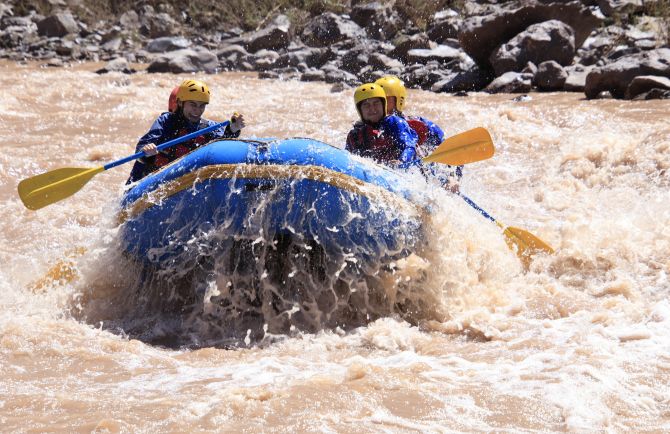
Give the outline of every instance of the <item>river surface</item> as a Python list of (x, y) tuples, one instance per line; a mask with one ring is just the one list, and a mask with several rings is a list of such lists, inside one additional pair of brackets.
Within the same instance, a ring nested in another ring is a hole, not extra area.
[[(472, 94), (468, 98), (410, 90), (406, 112), (434, 120), (449, 136), (481, 125), (490, 131), (497, 149), (493, 159), (468, 165), (460, 189), (501, 222), (526, 229), (557, 249), (554, 255), (537, 255), (526, 272), (506, 245), (499, 229), (453, 194), (434, 191), (442, 204), (431, 218), (439, 230), (426, 254), (413, 264), (431, 276), (412, 296), (432, 302), (432, 313), (407, 320), (395, 313), (350, 330), (328, 329), (247, 345), (168, 348), (134, 339), (96, 319), (90, 302), (117, 288), (123, 270), (115, 260), (116, 213), (130, 163), (99, 174), (74, 196), (37, 211), (26, 210), (17, 196), (18, 181), (58, 167), (94, 167), (133, 154), (136, 141), (165, 108), (170, 90), (188, 75), (94, 73), (97, 64), (54, 69), (1, 62), (0, 67), (0, 141), (3, 151), (0, 158), (0, 432), (350, 432), (669, 432), (670, 426), (670, 101), (584, 100), (582, 94), (531, 94), (531, 100), (513, 101), (513, 95)], [(229, 73), (196, 77), (209, 83), (213, 97), (204, 117), (225, 121), (234, 110), (246, 114), (245, 137), (311, 137), (341, 147), (356, 115), (351, 90), (332, 92), (329, 84), (259, 80), (252, 74)]]

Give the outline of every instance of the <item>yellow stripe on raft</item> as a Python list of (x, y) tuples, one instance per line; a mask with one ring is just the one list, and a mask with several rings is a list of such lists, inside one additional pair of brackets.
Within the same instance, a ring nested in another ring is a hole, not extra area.
[(407, 200), (381, 187), (360, 180), (351, 176), (320, 166), (233, 164), (220, 164), (207, 166), (166, 183), (151, 192), (147, 193), (120, 212), (119, 219), (120, 224), (137, 216), (151, 207), (159, 204), (167, 198), (191, 187), (197, 183), (210, 179), (265, 179), (269, 180), (286, 179), (307, 179), (328, 184), (340, 189), (348, 191), (388, 205), (392, 208), (400, 211), (409, 218), (417, 218), (420, 213), (418, 207)]

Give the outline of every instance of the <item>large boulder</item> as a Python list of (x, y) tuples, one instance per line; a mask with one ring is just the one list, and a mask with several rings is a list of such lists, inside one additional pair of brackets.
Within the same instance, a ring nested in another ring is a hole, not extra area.
[(635, 14), (644, 10), (644, 0), (597, 0), (598, 6), (603, 14), (608, 17), (615, 16), (622, 16)]
[(191, 47), (191, 42), (183, 37), (169, 37), (162, 37), (154, 39), (150, 41), (146, 48), (148, 52), (153, 53), (161, 53), (183, 49)]
[(585, 92), (587, 99), (596, 98), (602, 91), (609, 91), (612, 96), (616, 98), (625, 98), (627, 89), (635, 77), (649, 75), (670, 78), (670, 48), (661, 48), (652, 50), (623, 57), (612, 63), (599, 67), (594, 68), (586, 77)]
[(532, 88), (532, 74), (525, 73), (521, 73), (510, 71), (493, 80), (484, 90), (489, 93), (528, 93)]
[(533, 82), (540, 90), (547, 91), (557, 91), (562, 89), (567, 79), (568, 75), (561, 65), (552, 60), (543, 62), (538, 66), (533, 78)]
[(643, 94), (646, 94), (655, 89), (662, 91), (670, 91), (670, 78), (655, 76), (638, 76), (633, 79), (626, 90), (626, 99), (634, 99)]
[(398, 16), (394, 11), (391, 4), (382, 4), (378, 2), (367, 2), (354, 5), (351, 10), (350, 14), (351, 20), (363, 28), (371, 38), (382, 40), (386, 40), (392, 38), (400, 28), (400, 20)]
[(288, 47), (290, 43), (290, 22), (287, 16), (283, 15), (279, 15), (267, 26), (259, 31), (253, 32), (245, 36), (244, 40), (246, 49), (253, 53), (264, 49), (269, 50), (276, 50)]
[(169, 52), (158, 57), (151, 63), (147, 69), (148, 72), (160, 72), (181, 73), (198, 72), (215, 73), (220, 65), (217, 56), (213, 53), (201, 47), (197, 47), (194, 49), (186, 49)]
[(430, 61), (436, 61), (441, 64), (449, 64), (459, 60), (466, 55), (462, 51), (446, 45), (438, 45), (437, 47), (430, 49), (415, 49), (409, 50), (406, 56), (406, 63), (411, 64), (415, 63), (424, 64), (428, 63)]
[(453, 74), (444, 79), (432, 84), (431, 91), (436, 92), (451, 92), (474, 91), (481, 90), (491, 82), (491, 77), (486, 70), (484, 71), (475, 65), (468, 70)]
[(500, 5), (488, 5), (476, 15), (469, 18), (464, 21), (459, 34), (459, 40), (464, 50), (481, 66), (490, 67), (489, 58), (492, 52), (504, 43), (525, 30), (531, 25), (551, 20), (559, 20), (569, 25), (575, 31), (575, 46), (580, 47), (589, 34), (601, 23), (602, 19), (591, 10), (578, 1), (563, 2), (544, 0), (519, 0)]
[(502, 45), (491, 55), (490, 62), (497, 76), (509, 71), (519, 72), (529, 62), (536, 64), (551, 60), (555, 61), (561, 65), (568, 65), (572, 63), (575, 53), (575, 45), (574, 32), (571, 27), (561, 21), (555, 20), (531, 25), (524, 31), (520, 33), (506, 43)]
[(430, 40), (441, 44), (450, 39), (457, 39), (460, 28), (463, 22), (463, 20), (458, 13), (449, 9), (447, 10), (440, 11), (433, 15), (428, 24), (426, 32)]
[(149, 38), (156, 38), (176, 35), (180, 33), (181, 29), (180, 24), (176, 21), (168, 14), (164, 12), (156, 13), (151, 5), (144, 5), (140, 10), (139, 18), (140, 22), (139, 30), (141, 34)]
[(584, 92), (586, 80), (586, 78), (594, 66), (588, 66), (577, 64), (564, 68), (565, 73), (566, 72), (567, 76), (563, 86), (563, 91), (574, 92)]
[(302, 41), (309, 46), (324, 47), (334, 44), (341, 41), (352, 39), (361, 39), (365, 37), (365, 32), (360, 26), (351, 20), (335, 14), (328, 12), (316, 17), (308, 23), (302, 33)]
[(69, 12), (59, 12), (45, 18), (37, 23), (37, 28), (38, 32), (41, 36), (54, 37), (63, 37), (69, 34), (73, 34), (79, 32), (79, 27), (77, 22)]
[(430, 41), (425, 33), (416, 33), (418, 34), (406, 35), (400, 35), (392, 42), (395, 47), (391, 52), (390, 55), (399, 60), (406, 63), (408, 54), (410, 50), (421, 49), (431, 49)]

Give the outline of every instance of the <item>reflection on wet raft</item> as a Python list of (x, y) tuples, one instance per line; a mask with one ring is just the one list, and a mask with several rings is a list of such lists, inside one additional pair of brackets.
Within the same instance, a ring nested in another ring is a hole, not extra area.
[[(129, 336), (164, 345), (234, 345), (268, 339), (273, 335), (340, 327), (345, 330), (392, 313), (410, 316), (420, 308), (394, 290), (392, 295), (386, 293), (394, 271), (393, 262), (415, 251), (421, 238), (419, 211), (412, 203), (380, 186), (322, 166), (226, 164), (208, 166), (191, 174), (176, 178), (133, 203), (120, 232), (126, 256), (140, 275), (131, 291), (123, 317), (117, 324)], [(384, 170), (387, 182), (398, 183), (393, 172)]]

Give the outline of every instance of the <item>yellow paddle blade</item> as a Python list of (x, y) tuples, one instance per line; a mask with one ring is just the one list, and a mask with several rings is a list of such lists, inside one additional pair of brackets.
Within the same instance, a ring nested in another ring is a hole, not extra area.
[(26, 179), (20, 182), (18, 186), (18, 192), (22, 201), (27, 208), (32, 210), (36, 210), (59, 201), (72, 195), (78, 191), (95, 175), (105, 170), (103, 166), (95, 168), (61, 168)]
[[(554, 253), (554, 249), (538, 237), (523, 229), (515, 227), (506, 227), (503, 232), (505, 236), (505, 240), (509, 247), (516, 252), (523, 264), (525, 269), (528, 269), (533, 255), (540, 252), (552, 254)], [(499, 223), (498, 225), (502, 227)]]
[(448, 138), (439, 145), (432, 154), (422, 159), (425, 162), (434, 162), (452, 165), (461, 165), (484, 160), (490, 158), (494, 155), (494, 146), (490, 135), (485, 128), (479, 127)]
[(59, 260), (55, 265), (51, 267), (43, 277), (33, 282), (29, 287), (34, 293), (43, 293), (50, 287), (60, 284), (66, 284), (71, 282), (79, 277), (79, 273), (76, 268), (75, 259), (76, 258), (86, 253), (86, 249), (82, 247), (78, 247), (64, 254), (64, 259)]

